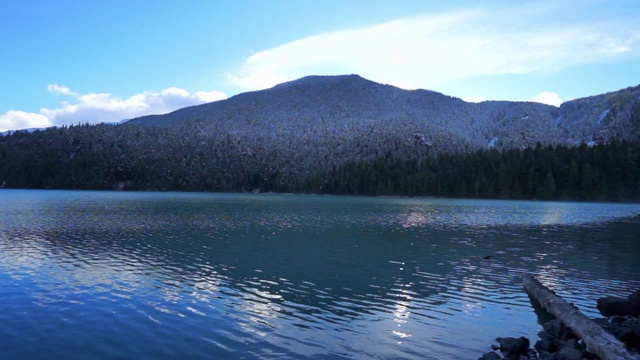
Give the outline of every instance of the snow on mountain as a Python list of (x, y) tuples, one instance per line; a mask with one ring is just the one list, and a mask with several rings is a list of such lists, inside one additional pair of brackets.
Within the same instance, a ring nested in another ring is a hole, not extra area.
[(320, 142), (342, 137), (387, 141), (410, 142), (414, 134), (418, 134), (427, 143), (431, 144), (430, 151), (441, 152), (458, 152), (490, 147), (503, 148), (519, 148), (536, 145), (536, 143), (568, 145), (613, 139), (637, 140), (640, 135), (640, 85), (610, 93), (565, 102), (559, 107), (530, 102), (490, 101), (473, 103), (432, 91), (424, 90), (406, 90), (373, 82), (356, 75), (337, 76), (310, 76), (278, 85), (270, 89), (240, 94), (225, 100), (181, 109), (165, 115), (147, 116), (131, 120), (127, 123), (157, 126), (174, 126), (178, 124), (206, 123), (212, 131), (243, 133), (270, 143), (284, 137), (294, 141)]

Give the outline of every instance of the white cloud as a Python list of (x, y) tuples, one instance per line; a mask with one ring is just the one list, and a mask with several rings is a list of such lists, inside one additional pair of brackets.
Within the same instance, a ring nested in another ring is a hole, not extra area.
[[(240, 75), (228, 74), (228, 77), (231, 82), (240, 87), (247, 90), (256, 90), (269, 88), (292, 79), (284, 75), (278, 74), (275, 70), (262, 66), (257, 67), (246, 71), (244, 75)], [(251, 58), (247, 62), (252, 63)]]
[(204, 102), (211, 102), (225, 99), (227, 98), (225, 94), (219, 91), (212, 91), (208, 92), (204, 91), (198, 91), (194, 93), (196, 97)]
[(183, 89), (175, 87), (171, 87), (164, 90), (160, 93), (162, 96), (173, 97), (189, 97), (189, 92)]
[(67, 125), (81, 123), (89, 123), (114, 122), (146, 115), (167, 113), (185, 107), (225, 99), (226, 95), (222, 92), (214, 91), (209, 92), (201, 91), (192, 94), (182, 88), (172, 87), (159, 92), (147, 91), (124, 99), (108, 93), (97, 93), (79, 94), (72, 91), (68, 87), (55, 84), (51, 84), (47, 86), (50, 92), (70, 97), (70, 101), (62, 101), (56, 109), (43, 108), (37, 113), (11, 110), (4, 114), (0, 115), (0, 131)]
[(557, 93), (548, 91), (543, 91), (537, 95), (532, 98), (531, 101), (541, 103), (558, 107), (563, 103), (563, 101)]
[(22, 111), (10, 110), (7, 113), (0, 115), (0, 132), (11, 130), (35, 128), (42, 128), (51, 126), (52, 124), (48, 118), (42, 114), (30, 113)]
[(77, 95), (77, 94), (71, 91), (70, 88), (56, 84), (49, 84), (48, 87), (48, 91), (51, 92), (66, 95)]
[(421, 15), (388, 22), (364, 28), (321, 34), (286, 43), (251, 55), (234, 71), (227, 74), (229, 80), (244, 90), (256, 90), (270, 87), (278, 83), (311, 74), (323, 75), (356, 73), (375, 81), (403, 87), (433, 89), (450, 80), (474, 76), (509, 74), (537, 74), (551, 72), (581, 64), (602, 62), (620, 58), (640, 55), (639, 44), (640, 23), (629, 20), (605, 22), (569, 22), (558, 17), (563, 11), (554, 2), (546, 2), (543, 6), (534, 4), (512, 6), (501, 10), (480, 8), (473, 10)]
[(467, 102), (477, 103), (481, 102), (486, 101), (488, 100), (484, 97), (482, 96), (470, 95), (463, 98), (463, 100)]

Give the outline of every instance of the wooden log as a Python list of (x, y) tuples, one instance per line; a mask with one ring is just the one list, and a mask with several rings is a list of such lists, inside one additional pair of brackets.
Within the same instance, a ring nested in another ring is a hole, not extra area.
[(541, 306), (553, 315), (565, 326), (582, 339), (586, 346), (587, 351), (594, 354), (604, 360), (613, 359), (628, 360), (640, 360), (640, 354), (631, 349), (627, 348), (624, 344), (610, 333), (595, 323), (583, 314), (574, 306), (568, 303), (542, 284), (533, 276), (529, 274), (523, 274), (522, 279), (524, 287), (529, 295), (535, 300), (541, 304)]

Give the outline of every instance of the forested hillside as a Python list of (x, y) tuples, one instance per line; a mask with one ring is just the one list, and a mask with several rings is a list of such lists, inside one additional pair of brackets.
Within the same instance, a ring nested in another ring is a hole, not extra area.
[(210, 130), (245, 134), (250, 137), (258, 137), (266, 141), (278, 141), (278, 137), (284, 136), (298, 142), (306, 141), (325, 142), (334, 137), (368, 137), (371, 133), (381, 137), (395, 136), (405, 139), (417, 136), (436, 153), (448, 153), (465, 152), (493, 147), (500, 149), (534, 147), (539, 142), (545, 145), (559, 145), (576, 146), (582, 143), (602, 143), (613, 139), (633, 141), (640, 138), (640, 86), (566, 102), (559, 107), (530, 102), (490, 101), (479, 103), (469, 103), (457, 98), (426, 90), (406, 90), (373, 82), (356, 75), (339, 76), (311, 76), (278, 85), (271, 89), (241, 94), (225, 100), (181, 109), (166, 115), (148, 116), (132, 120), (128, 123), (155, 126), (176, 126), (202, 121), (214, 127)]
[(382, 143), (363, 138), (353, 142), (337, 139), (330, 145), (285, 143), (276, 149), (239, 135), (203, 131), (203, 125), (177, 128), (103, 124), (94, 126), (85, 125), (49, 129), (32, 133), (16, 133), (0, 138), (0, 186), (12, 188), (164, 190), (242, 192), (247, 191), (374, 195), (438, 196), (484, 198), (640, 201), (640, 144), (623, 141), (591, 146), (584, 144), (578, 147), (551, 146), (499, 151), (495, 149), (453, 154), (429, 155), (428, 148), (391, 140), (386, 146), (372, 146)]
[(309, 77), (280, 85), (268, 90), (242, 94), (226, 100), (179, 110), (170, 114), (140, 118), (118, 125), (81, 125), (0, 135), (0, 187), (22, 188), (296, 192), (342, 194), (446, 196), (484, 198), (606, 200), (639, 200), (640, 86), (564, 103), (560, 108), (529, 102), (489, 102), (474, 104), (426, 90), (409, 91), (351, 76)]
[(342, 167), (320, 181), (312, 182), (316, 187), (319, 183), (323, 192), (334, 194), (407, 195), (497, 199), (513, 199), (623, 201), (640, 201), (640, 145), (614, 141), (607, 144), (590, 147), (584, 144), (578, 147), (552, 146), (510, 150), (506, 151), (482, 150), (466, 154), (445, 155), (420, 160), (402, 161), (389, 161), (382, 159), (369, 163), (350, 164)]

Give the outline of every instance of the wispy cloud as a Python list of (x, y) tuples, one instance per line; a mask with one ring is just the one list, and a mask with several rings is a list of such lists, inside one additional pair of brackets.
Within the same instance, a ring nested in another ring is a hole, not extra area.
[(438, 84), (454, 79), (483, 75), (518, 74), (538, 74), (547, 73), (582, 64), (603, 62), (624, 57), (639, 57), (640, 23), (630, 18), (599, 22), (562, 19), (557, 15), (569, 10), (551, 2), (546, 2), (495, 9), (478, 8), (464, 11), (420, 15), (388, 22), (364, 28), (327, 33), (300, 39), (258, 52), (250, 56), (234, 71), (227, 74), (229, 80), (244, 90), (257, 90), (310, 74), (320, 75), (357, 73), (373, 80), (408, 88), (437, 88)]
[(49, 92), (66, 95), (70, 95), (77, 96), (77, 94), (71, 91), (70, 87), (63, 86), (56, 84), (49, 84), (47, 88)]
[(4, 114), (0, 115), (0, 131), (30, 128), (39, 128), (67, 124), (113, 122), (151, 114), (161, 114), (170, 112), (184, 107), (225, 99), (227, 95), (218, 91), (207, 92), (203, 91), (192, 93), (180, 88), (172, 87), (159, 92), (148, 91), (124, 99), (108, 93), (94, 93), (80, 94), (73, 91), (69, 87), (51, 83), (48, 87), (49, 92), (65, 96), (69, 101), (62, 101), (56, 109), (43, 108), (37, 113), (11, 110)]

